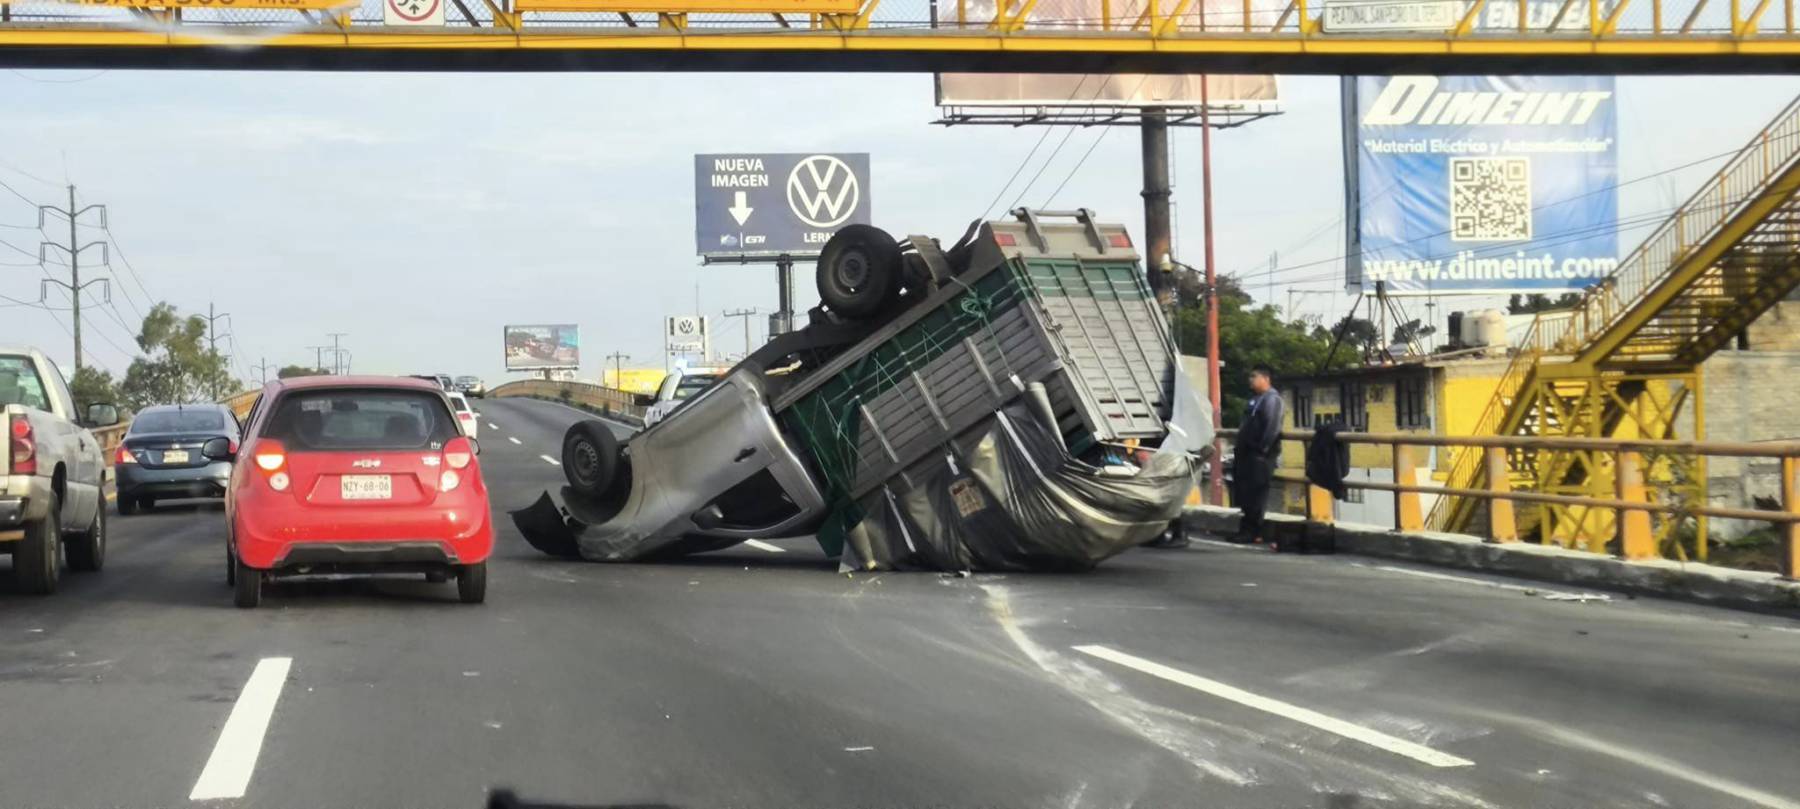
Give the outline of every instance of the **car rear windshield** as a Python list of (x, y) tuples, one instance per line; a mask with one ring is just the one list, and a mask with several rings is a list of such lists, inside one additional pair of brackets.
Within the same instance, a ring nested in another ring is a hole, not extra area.
[(37, 374), (34, 366), (26, 356), (0, 355), (0, 405), (17, 404), (41, 410), (49, 410), (48, 400), (42, 383)]
[(129, 432), (134, 435), (165, 433), (220, 432), (225, 429), (225, 419), (221, 411), (211, 410), (152, 410), (138, 414), (132, 421)]
[(421, 391), (383, 390), (332, 390), (296, 392), (284, 396), (264, 435), (282, 442), (292, 451), (333, 451), (439, 449), (459, 432), (441, 397)]
[(674, 399), (679, 400), (684, 400), (702, 391), (712, 385), (719, 377), (715, 375), (686, 375), (681, 378), (674, 392)]

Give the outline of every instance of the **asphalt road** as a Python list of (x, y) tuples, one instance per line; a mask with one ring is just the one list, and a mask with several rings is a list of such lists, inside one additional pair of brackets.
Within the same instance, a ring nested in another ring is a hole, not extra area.
[[(406, 579), (280, 583), (257, 611), (234, 610), (223, 576), (221, 508), (177, 505), (112, 522), (111, 558), (102, 574), (71, 574), (54, 598), (26, 598), (0, 584), (0, 807), (478, 807), (490, 786), (512, 786), (529, 798), (593, 805), (660, 802), (683, 807), (1783, 807), (1800, 807), (1800, 624), (1646, 599), (1565, 600), (1572, 592), (1341, 557), (1288, 557), (1204, 542), (1184, 551), (1135, 550), (1086, 575), (839, 574), (806, 538), (736, 548), (675, 563), (614, 566), (553, 560), (530, 550), (503, 515), (561, 479), (555, 464), (562, 429), (578, 414), (549, 402), (483, 401), (482, 462), (500, 528), (487, 605), (456, 604), (453, 586)], [(201, 784), (231, 793), (233, 773), (242, 798), (190, 800)]]

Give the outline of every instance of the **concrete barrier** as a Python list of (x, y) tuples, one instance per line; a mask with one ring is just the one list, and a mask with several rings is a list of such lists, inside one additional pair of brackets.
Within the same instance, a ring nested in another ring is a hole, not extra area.
[[(1735, 569), (1700, 563), (1665, 560), (1627, 560), (1601, 554), (1530, 543), (1493, 543), (1474, 536), (1431, 532), (1399, 532), (1377, 526), (1333, 522), (1337, 552), (1499, 574), (1540, 581), (1576, 585), (1800, 617), (1800, 581), (1782, 578), (1779, 574)], [(1225, 536), (1235, 532), (1240, 515), (1237, 509), (1191, 505), (1184, 514), (1184, 526), (1191, 532)], [(1266, 517), (1278, 542), (1298, 535), (1306, 520), (1292, 515), (1270, 514)]]
[(486, 394), (493, 398), (526, 397), (558, 402), (634, 426), (642, 427), (645, 408), (637, 404), (637, 396), (629, 392), (588, 383), (545, 380), (519, 380), (499, 385)]

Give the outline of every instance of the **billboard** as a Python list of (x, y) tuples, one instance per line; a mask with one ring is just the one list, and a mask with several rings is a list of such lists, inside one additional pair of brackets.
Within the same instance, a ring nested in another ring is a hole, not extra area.
[(1619, 262), (1618, 238), (1616, 97), (1613, 77), (1382, 76), (1345, 78), (1344, 123), (1348, 286), (1367, 290), (1380, 281), (1389, 294), (1448, 294), (1578, 290), (1608, 277)]
[(871, 223), (869, 155), (865, 153), (826, 154), (820, 153), (733, 153), (695, 155), (696, 251), (703, 256), (815, 256), (835, 231), (847, 224)]
[(579, 364), (579, 327), (573, 324), (549, 325), (509, 325), (504, 327), (505, 365), (507, 370), (529, 370), (563, 368), (577, 368)]
[(940, 106), (1094, 106), (1104, 107), (1199, 106), (1203, 80), (1210, 106), (1278, 101), (1278, 83), (1274, 75), (1248, 75), (1034, 74), (944, 73), (936, 75), (936, 103)]

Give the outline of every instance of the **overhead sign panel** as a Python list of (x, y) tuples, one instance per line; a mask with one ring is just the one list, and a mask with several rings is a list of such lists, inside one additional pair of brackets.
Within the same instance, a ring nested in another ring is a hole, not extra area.
[(697, 252), (707, 256), (814, 256), (835, 231), (848, 224), (868, 224), (871, 220), (869, 157), (866, 153), (831, 154), (809, 153), (776, 154), (738, 153), (695, 155)]
[(1350, 2), (1326, 2), (1322, 17), (1326, 33), (1342, 33), (1392, 31), (1447, 31), (1457, 25), (1463, 12), (1463, 3), (1458, 0), (1354, 0)]
[(1345, 131), (1350, 285), (1368, 288), (1381, 281), (1389, 293), (1433, 294), (1571, 290), (1596, 284), (1618, 266), (1617, 134), (1614, 80), (1610, 77), (1558, 77), (1396, 76), (1346, 78)]
[(666, 341), (668, 353), (681, 353), (704, 354), (708, 346), (707, 318), (703, 316), (672, 316), (667, 319)]
[(579, 326), (572, 324), (553, 324), (549, 325), (509, 325), (504, 327), (505, 365), (508, 370), (529, 370), (579, 367)]

